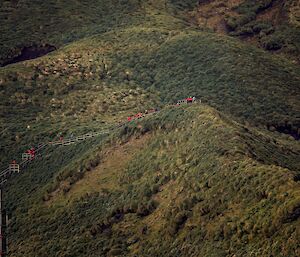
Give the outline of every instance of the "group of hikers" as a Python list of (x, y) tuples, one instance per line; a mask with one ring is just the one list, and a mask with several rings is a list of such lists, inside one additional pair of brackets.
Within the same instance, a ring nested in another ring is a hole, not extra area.
[(196, 101), (196, 97), (194, 95), (193, 97), (189, 97), (184, 99), (178, 100), (176, 105), (187, 104), (194, 103)]
[[(159, 109), (157, 108), (153, 109), (147, 110), (146, 109), (144, 113), (140, 112), (132, 116), (128, 116), (127, 119), (128, 122), (133, 121), (131, 120), (139, 119), (145, 116), (145, 115), (159, 111)], [(191, 97), (190, 95), (190, 97), (179, 100), (178, 100), (176, 104), (177, 106), (183, 104), (190, 104), (195, 102), (196, 101), (196, 97), (195, 96)]]
[(127, 119), (128, 122), (133, 121), (131, 120), (139, 119), (143, 117), (148, 114), (154, 113), (159, 111), (159, 109), (157, 108), (153, 109), (147, 110), (146, 109), (144, 113), (140, 112), (132, 116), (128, 116)]
[[(144, 113), (140, 112), (134, 115), (130, 116), (127, 117), (127, 122), (133, 121), (134, 120), (139, 119), (143, 117), (148, 114), (154, 113), (159, 111), (159, 108), (155, 108), (146, 110), (145, 111)], [(27, 160), (33, 160), (36, 156), (36, 151), (34, 147), (29, 148), (31, 149), (26, 150), (24, 154), (24, 158)], [(183, 104), (188, 104), (193, 103), (196, 101), (196, 97), (194, 96), (192, 97), (188, 97), (177, 101), (176, 106)], [(60, 139), (58, 140), (63, 142), (64, 138), (61, 132), (56, 136)], [(11, 163), (12, 166), (17, 165), (16, 159), (15, 161), (14, 159)], [(73, 134), (71, 134), (71, 138), (73, 138)]]
[(26, 155), (27, 153), (29, 157), (30, 155), (30, 159), (34, 159), (35, 157), (35, 155), (36, 151), (34, 147), (31, 148), (26, 151)]

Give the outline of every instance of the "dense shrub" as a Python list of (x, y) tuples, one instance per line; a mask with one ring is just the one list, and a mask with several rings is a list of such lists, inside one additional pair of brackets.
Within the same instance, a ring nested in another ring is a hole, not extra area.
[(196, 0), (187, 0), (183, 1), (177, 0), (164, 0), (166, 1), (178, 8), (181, 9), (188, 9), (188, 10), (192, 9), (196, 7), (198, 1)]
[(270, 37), (266, 37), (261, 39), (261, 43), (263, 47), (267, 50), (277, 50), (281, 49), (284, 45), (284, 39), (279, 36), (280, 37), (272, 36)]
[(188, 218), (189, 214), (188, 212), (184, 211), (183, 212), (179, 212), (173, 219), (172, 221), (171, 219), (171, 224), (169, 225), (168, 230), (171, 236), (175, 235), (179, 230), (184, 225)]

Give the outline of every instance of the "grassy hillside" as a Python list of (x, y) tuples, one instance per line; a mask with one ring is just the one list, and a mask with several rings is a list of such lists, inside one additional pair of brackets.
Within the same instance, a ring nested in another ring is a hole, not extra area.
[(191, 11), (190, 15), (197, 24), (202, 27), (208, 27), (220, 33), (228, 34), (241, 39), (271, 52), (286, 55), (299, 64), (300, 48), (300, 29), (299, 25), (300, 19), (300, 10), (299, 2), (295, 0), (282, 1), (278, 0), (238, 0), (240, 1), (232, 0), (227, 1), (217, 0), (211, 1), (199, 1), (198, 6)]
[[(159, 0), (143, 1), (49, 1), (20, 1), (1, 1), (1, 64), (31, 46), (54, 45), (59, 49), (41, 58), (0, 67), (0, 166), (5, 168), (12, 158), (20, 158), (22, 151), (38, 143), (56, 139), (61, 135), (68, 137), (108, 128), (126, 120), (127, 116), (149, 108), (161, 107), (161, 112), (97, 138), (65, 147), (47, 147), (39, 159), (9, 181), (5, 189), (5, 204), (10, 215), (9, 234), (11, 256), (189, 256), (299, 256), (299, 210), (300, 206), (299, 193), (299, 141), (294, 140), (300, 136), (299, 99), (300, 69), (292, 60), (271, 54), (229, 36), (217, 34), (191, 24), (186, 13), (194, 11), (196, 1)], [(167, 105), (190, 95), (196, 96), (203, 104), (176, 108)]]
[(267, 55), (253, 47), (250, 48), (230, 39), (209, 33), (190, 30), (170, 30), (166, 28), (135, 27), (127, 29), (110, 32), (74, 43), (47, 57), (2, 68), (0, 72), (1, 81), (0, 90), (0, 109), (2, 128), (9, 128), (3, 134), (3, 145), (27, 144), (31, 141), (36, 142), (43, 139), (50, 139), (60, 132), (66, 135), (75, 128), (75, 133), (81, 132), (83, 127), (89, 126), (91, 130), (102, 124), (124, 120), (127, 114), (152, 107), (159, 106), (160, 102), (171, 103), (188, 95), (194, 95), (203, 101), (233, 116), (234, 118), (261, 126), (286, 127), (287, 133), (299, 134), (299, 103), (299, 69), (286, 60)]
[(2, 24), (0, 32), (2, 36), (0, 57), (0, 64), (6, 60), (15, 56), (20, 53), (23, 47), (34, 45), (40, 45), (49, 44), (58, 47), (83, 37), (97, 33), (101, 33), (113, 28), (135, 23), (134, 13), (140, 8), (139, 1), (135, 0), (125, 1), (93, 1), (89, 0), (79, 1), (74, 0), (66, 2), (53, 0), (49, 1), (32, 1), (26, 0), (14, 1), (6, 0), (0, 2), (0, 23)]
[[(10, 188), (14, 188), (21, 181), (27, 185), (15, 191), (9, 190), (10, 208), (15, 210), (11, 223), (14, 239), (11, 246), (13, 256), (40, 256), (45, 253), (60, 256), (226, 256), (234, 254), (238, 256), (297, 256), (299, 252), (299, 186), (296, 178), (300, 168), (297, 159), (300, 149), (296, 148), (289, 142), (249, 127), (245, 127), (231, 121), (213, 109), (202, 105), (187, 108), (175, 107), (164, 110), (160, 113), (137, 123), (133, 123), (112, 135), (95, 149), (88, 141), (78, 148), (70, 147), (62, 148), (52, 155), (46, 155), (44, 161), (47, 168), (47, 177), (56, 177), (55, 181), (65, 181), (51, 198), (40, 197), (52, 190), (44, 181), (48, 179), (39, 171), (44, 167), (32, 166), (29, 172), (23, 174), (11, 182)], [(71, 170), (71, 177), (78, 173), (79, 167), (67, 165), (73, 158), (84, 159), (83, 149), (88, 149), (98, 156), (99, 161), (88, 171), (81, 173), (82, 177), (79, 182), (67, 183), (70, 179), (54, 175), (52, 171), (67, 167)], [(18, 197), (26, 193), (26, 198)], [(111, 163), (119, 163), (117, 167)]]

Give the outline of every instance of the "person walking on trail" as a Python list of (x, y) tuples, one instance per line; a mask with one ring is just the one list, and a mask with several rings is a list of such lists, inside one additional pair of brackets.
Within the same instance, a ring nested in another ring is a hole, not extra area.
[(31, 160), (34, 158), (35, 153), (35, 149), (33, 147), (29, 147), (31, 148), (27, 150), (26, 153), (28, 155), (28, 159)]
[(192, 103), (193, 102), (193, 98), (192, 97), (188, 97), (187, 99), (186, 97), (186, 103)]
[(31, 156), (30, 160), (31, 158), (31, 160), (35, 158), (35, 148), (32, 147), (29, 151), (29, 153)]

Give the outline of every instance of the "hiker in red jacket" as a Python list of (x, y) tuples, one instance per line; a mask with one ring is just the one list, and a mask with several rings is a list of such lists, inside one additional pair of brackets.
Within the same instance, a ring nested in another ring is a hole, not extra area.
[(31, 148), (30, 152), (31, 151), (32, 152), (30, 153), (33, 160), (35, 157), (35, 148)]
[(143, 117), (143, 113), (139, 112), (141, 113), (137, 113), (136, 116), (138, 119)]
[(33, 148), (29, 149), (26, 151), (26, 154), (30, 155), (30, 160), (34, 159), (35, 155), (35, 149)]
[(25, 151), (27, 152), (26, 153), (30, 154), (31, 152), (31, 150), (29, 149)]
[(187, 97), (189, 98), (186, 98), (187, 103), (193, 103), (193, 98), (191, 97)]

